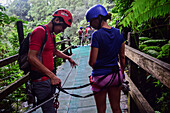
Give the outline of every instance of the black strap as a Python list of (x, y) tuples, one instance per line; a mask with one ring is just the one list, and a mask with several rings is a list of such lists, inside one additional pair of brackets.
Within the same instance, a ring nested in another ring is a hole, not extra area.
[[(98, 67), (94, 69), (101, 69), (101, 68), (112, 68), (112, 72), (105, 75), (106, 75), (100, 78), (95, 82), (98, 83), (101, 82), (102, 80), (105, 79), (108, 75), (110, 75), (110, 74), (118, 73), (118, 77), (119, 77), (119, 84), (117, 86), (120, 86), (121, 85), (121, 81), (120, 81), (119, 66), (117, 65), (116, 66), (102, 66), (102, 67)], [(87, 87), (87, 86), (92, 85), (94, 82), (89, 83), (81, 86), (77, 86), (77, 87), (66, 87), (66, 88), (62, 88), (66, 90), (71, 90), (71, 89), (80, 89), (81, 88)], [(119, 85), (120, 84), (120, 85)]]
[[(37, 56), (39, 56), (38, 58), (43, 64), (42, 55), (45, 44), (47, 40), (47, 31), (45, 26), (41, 25), (38, 26), (42, 26), (45, 30), (45, 37), (40, 49), (39, 55)], [(35, 80), (40, 78), (44, 76), (44, 74), (40, 73), (42, 72), (30, 70), (30, 76), (31, 80)]]
[[(109, 84), (113, 84), (111, 83), (115, 80), (116, 74), (115, 72), (112, 76), (112, 77), (108, 83), (103, 87), (100, 89), (100, 91), (89, 94), (84, 96), (76, 94), (74, 94), (70, 93), (65, 90), (63, 90), (65, 89), (61, 87), (57, 87), (59, 91), (63, 91), (62, 92), (70, 95), (76, 97), (82, 98), (86, 98), (94, 95), (102, 91), (108, 87), (111, 85)], [(104, 75), (104, 77), (105, 77), (105, 76)]]
[[(54, 47), (53, 56), (55, 56), (56, 43), (56, 40), (53, 33), (53, 39)], [(56, 56), (53, 60), (54, 64), (54, 74), (56, 74)]]
[(41, 58), (40, 61), (43, 62), (42, 59), (42, 54), (45, 44), (47, 40), (47, 31), (45, 26), (41, 25), (39, 26), (42, 26), (45, 30), (45, 37), (40, 49), (40, 53), (39, 53), (41, 57), (39, 58)]
[[(93, 82), (80, 86), (74, 87), (70, 87), (64, 88), (62, 89), (69, 90), (74, 89), (78, 89), (86, 87), (93, 84), (95, 82)], [(109, 73), (102, 77), (97, 80), (96, 83), (98, 83), (102, 81), (104, 79), (109, 75), (113, 73), (112, 71), (111, 73)]]
[[(59, 91), (63, 91), (62, 92), (70, 95), (76, 97), (82, 98), (86, 98), (94, 95), (102, 91), (111, 85), (115, 79), (117, 74), (118, 74), (119, 78), (121, 77), (119, 76), (119, 74), (120, 76), (119, 71), (115, 71), (117, 72), (114, 71), (116, 70), (112, 71), (112, 73), (110, 73), (102, 77), (95, 82), (98, 83), (102, 81), (100, 80), (102, 80), (108, 76), (108, 75), (112, 74), (112, 76), (108, 83), (106, 84), (104, 85), (106, 86), (104, 86), (97, 92), (92, 93), (84, 96), (76, 94), (73, 94), (66, 91), (67, 90), (73, 89), (77, 89), (85, 87), (94, 83), (94, 82), (80, 86), (76, 87), (64, 88), (57, 86), (59, 87), (57, 87)], [(121, 83), (119, 79), (119, 82), (117, 86), (120, 86)]]

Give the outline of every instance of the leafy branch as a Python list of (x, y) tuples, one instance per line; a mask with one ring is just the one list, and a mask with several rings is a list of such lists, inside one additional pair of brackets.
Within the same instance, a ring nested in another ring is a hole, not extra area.
[(170, 8), (169, 10), (170, 4), (170, 2), (165, 0), (159, 0), (161, 1), (153, 0), (155, 1), (147, 0), (137, 0), (131, 4), (132, 7), (125, 12), (125, 16), (126, 15), (122, 21), (119, 23), (126, 27), (132, 25), (132, 28), (136, 28), (137, 23), (138, 25), (145, 21), (149, 21), (147, 20), (155, 18), (168, 15), (170, 12)]

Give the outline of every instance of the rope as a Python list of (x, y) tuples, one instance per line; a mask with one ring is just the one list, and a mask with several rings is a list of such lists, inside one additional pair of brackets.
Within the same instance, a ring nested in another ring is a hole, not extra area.
[(59, 93), (56, 93), (53, 95), (54, 96), (45, 101), (35, 107), (31, 109), (24, 113), (28, 113), (32, 112), (37, 109), (43, 105), (56, 97), (60, 96), (59, 95)]
[(69, 72), (62, 86), (63, 87), (67, 80), (69, 76), (70, 75), (73, 68), (74, 67), (72, 67)]

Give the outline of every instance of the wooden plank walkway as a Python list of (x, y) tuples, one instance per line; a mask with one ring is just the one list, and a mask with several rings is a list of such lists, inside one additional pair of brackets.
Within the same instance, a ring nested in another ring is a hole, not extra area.
[[(85, 84), (89, 83), (88, 77), (90, 74), (92, 70), (90, 66), (89, 67), (88, 62), (90, 51), (90, 47), (88, 46), (83, 46), (81, 47), (80, 47), (73, 49), (73, 53), (72, 57), (78, 65), (76, 69), (74, 67), (72, 70), (68, 78), (63, 87), (79, 86)], [(97, 113), (94, 97), (83, 98), (79, 98), (73, 97), (64, 93), (60, 92), (59, 99), (60, 105), (57, 113)], [(64, 62), (59, 68), (57, 72), (57, 76), (61, 79), (62, 82), (64, 82), (67, 76), (71, 69), (71, 67), (68, 61)], [(67, 90), (71, 93), (73, 93), (81, 95), (86, 95), (92, 93), (92, 92), (90, 89), (90, 87), (85, 87), (87, 88), (72, 90)], [(123, 113), (127, 113), (127, 99), (126, 95), (123, 94), (123, 91), (121, 94), (121, 108)], [(107, 113), (112, 113), (109, 103), (108, 98), (107, 99)], [(40, 112), (42, 110), (38, 109), (40, 110), (36, 110), (36, 112)]]

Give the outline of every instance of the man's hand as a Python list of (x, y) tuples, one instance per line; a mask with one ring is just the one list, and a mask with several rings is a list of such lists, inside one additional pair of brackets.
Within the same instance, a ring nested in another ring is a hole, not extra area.
[(55, 76), (51, 78), (51, 84), (54, 85), (61, 85), (61, 80), (56, 76)]
[(71, 66), (76, 68), (77, 64), (70, 58), (67, 60), (70, 62)]

